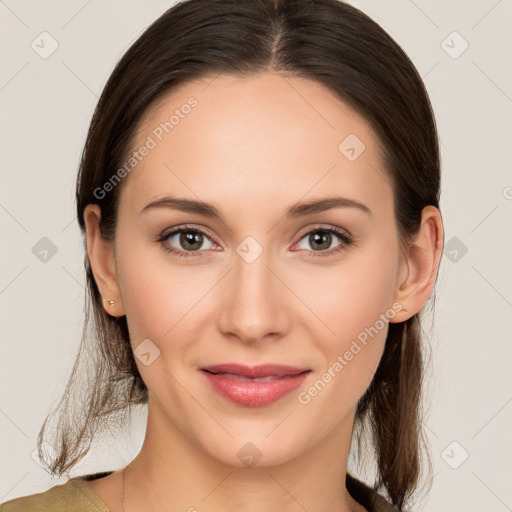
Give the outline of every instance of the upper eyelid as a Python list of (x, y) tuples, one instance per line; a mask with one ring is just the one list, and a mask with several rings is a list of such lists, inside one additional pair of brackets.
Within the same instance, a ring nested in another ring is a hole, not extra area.
[(203, 227), (190, 226), (186, 225), (184, 226), (180, 226), (173, 228), (168, 229), (170, 230), (164, 230), (162, 233), (161, 238), (164, 239), (183, 231), (192, 231), (199, 232), (207, 236), (211, 239), (215, 237), (209, 233), (211, 232), (207, 228)]

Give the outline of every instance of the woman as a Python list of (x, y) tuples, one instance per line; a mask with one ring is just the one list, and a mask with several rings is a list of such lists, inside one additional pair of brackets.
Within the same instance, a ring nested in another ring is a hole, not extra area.
[[(422, 467), (420, 402), (422, 373), (420, 314), (434, 289), (445, 235), (439, 208), (440, 174), (438, 139), (429, 97), (413, 64), (387, 33), (359, 10), (335, 0), (187, 0), (169, 9), (144, 32), (116, 66), (97, 105), (83, 153), (77, 185), (77, 212), (85, 243), (85, 265), (92, 310), (92, 337), (86, 334), (59, 411), (54, 440), (45, 445), (49, 417), (39, 433), (41, 459), (48, 445), (55, 451), (48, 464), (51, 474), (66, 474), (88, 451), (93, 435), (115, 420), (122, 423), (133, 404), (147, 404), (147, 430), (141, 450), (125, 468), (78, 476), (43, 493), (11, 500), (0, 507), (1, 512), (40, 510), (95, 510), (121, 512), (156, 510), (404, 511), (412, 501)], [(365, 484), (347, 471), (351, 448), (362, 448), (358, 461), (373, 442), (376, 485)], [(76, 412), (77, 392), (84, 392), (81, 370), (92, 353), (94, 369), (81, 410)]]

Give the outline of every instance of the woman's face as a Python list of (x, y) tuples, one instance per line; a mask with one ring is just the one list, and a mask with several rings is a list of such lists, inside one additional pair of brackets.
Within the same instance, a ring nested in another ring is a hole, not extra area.
[[(383, 351), (389, 321), (403, 321), (395, 297), (403, 271), (393, 210), (393, 191), (379, 157), (378, 139), (366, 121), (318, 83), (297, 77), (286, 77), (270, 72), (243, 78), (222, 75), (183, 85), (152, 109), (139, 129), (135, 146), (137, 165), (128, 169), (120, 200), (115, 245), (115, 261), (118, 283), (138, 367), (150, 393), (150, 420), (174, 440), (178, 437), (217, 459), (240, 467), (250, 460), (266, 465), (282, 463), (328, 441), (334, 443), (351, 431), (356, 404), (370, 384)], [(284, 377), (290, 370), (266, 371), (267, 383), (230, 375), (225, 367), (215, 377), (203, 368), (225, 364), (251, 366), (271, 364), (289, 366), (305, 372), (298, 377)], [(348, 200), (328, 208), (308, 208), (302, 205), (336, 197)], [(173, 199), (208, 203), (213, 208), (176, 208)]]

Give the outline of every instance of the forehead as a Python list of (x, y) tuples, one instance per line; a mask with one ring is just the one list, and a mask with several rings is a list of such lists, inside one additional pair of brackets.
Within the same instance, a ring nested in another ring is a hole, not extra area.
[(294, 203), (306, 195), (308, 199), (334, 192), (374, 203), (382, 203), (391, 192), (389, 180), (381, 162), (379, 140), (368, 122), (323, 85), (308, 79), (270, 72), (242, 77), (218, 75), (187, 83), (162, 98), (147, 112), (138, 129), (134, 151), (143, 146), (150, 147), (130, 173), (125, 193), (130, 199), (130, 203), (138, 205), (167, 193), (189, 197), (196, 196), (217, 204), (234, 197), (254, 206), (264, 201), (269, 205)]

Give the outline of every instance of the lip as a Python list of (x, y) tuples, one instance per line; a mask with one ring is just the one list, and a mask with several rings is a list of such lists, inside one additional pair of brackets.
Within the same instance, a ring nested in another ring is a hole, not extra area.
[(200, 369), (214, 390), (231, 401), (245, 406), (256, 407), (267, 405), (276, 401), (293, 391), (303, 382), (311, 370), (306, 368), (299, 368), (285, 365), (267, 364), (252, 366), (248, 366), (237, 364), (223, 364), (205, 367)]

